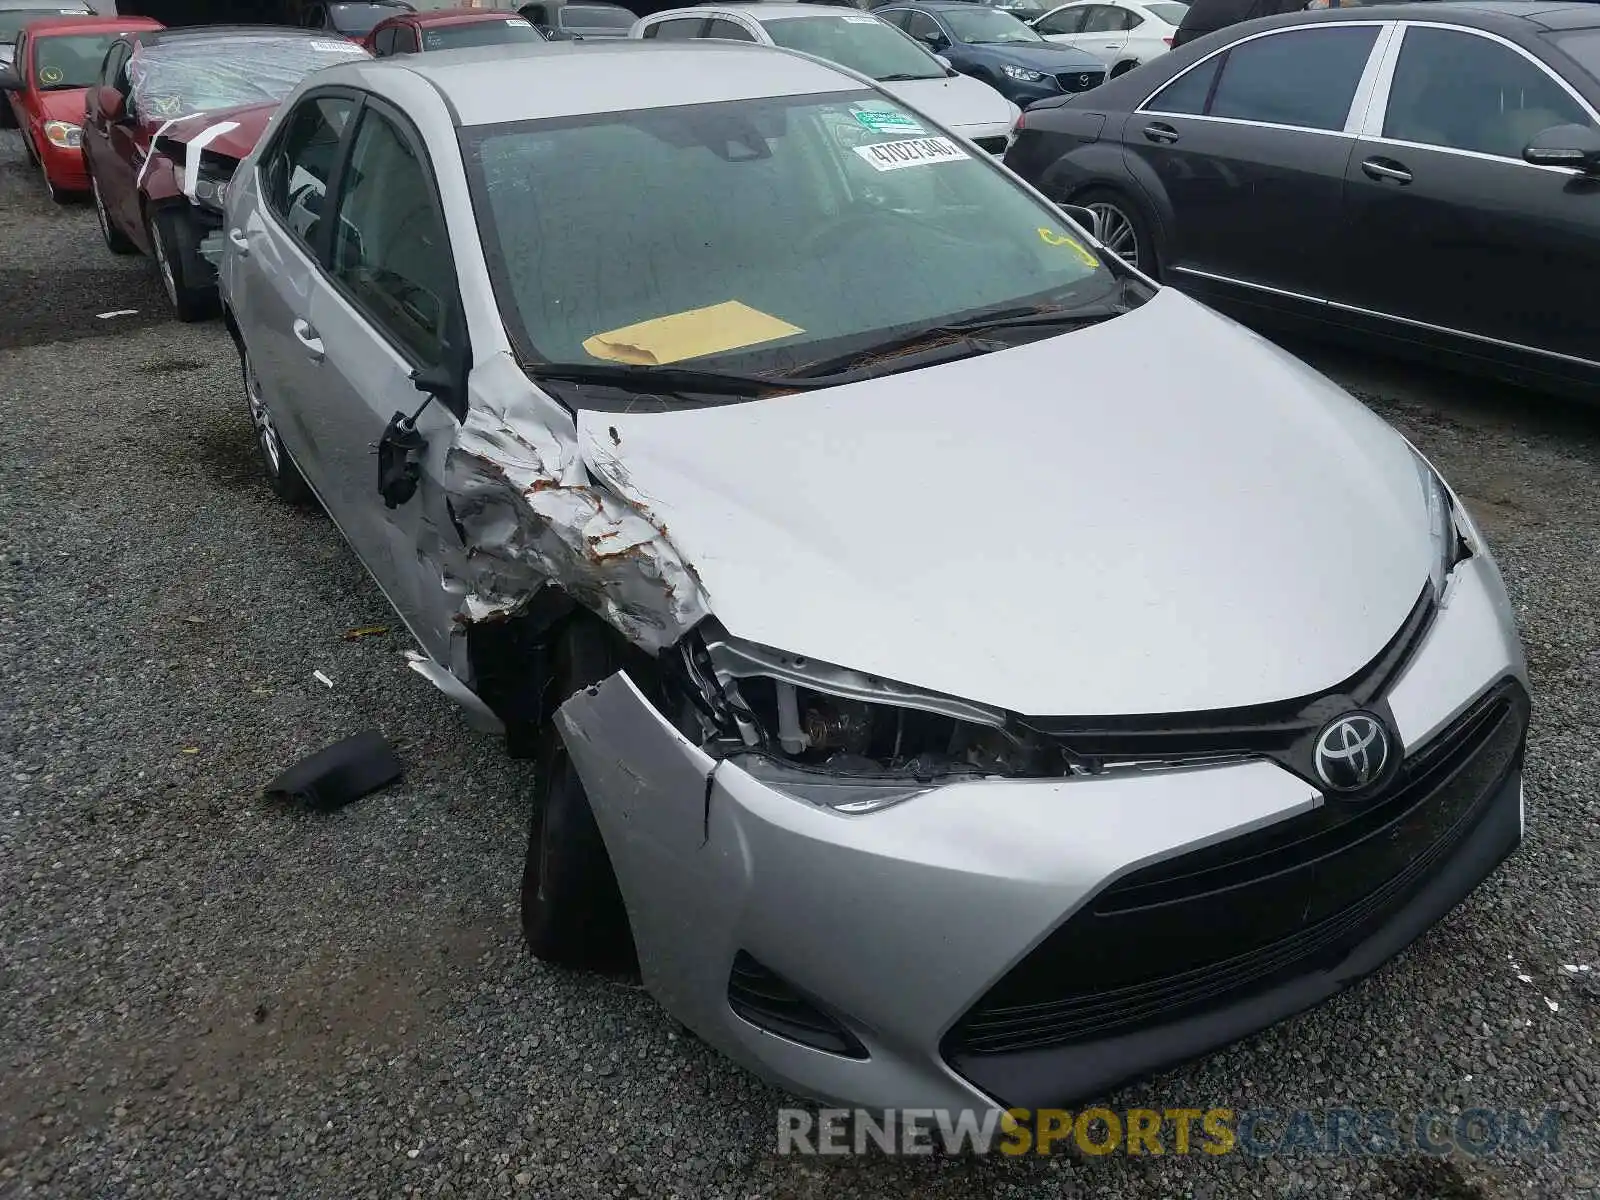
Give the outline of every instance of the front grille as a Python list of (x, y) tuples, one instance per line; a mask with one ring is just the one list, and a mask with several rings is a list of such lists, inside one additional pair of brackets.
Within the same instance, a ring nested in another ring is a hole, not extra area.
[(1062, 72), (1056, 75), (1057, 83), (1064, 92), (1080, 92), (1089, 90), (1101, 84), (1104, 79), (1104, 71)]
[(1003, 136), (974, 138), (974, 142), (979, 148), (991, 154), (998, 155), (1003, 155), (1007, 147), (1007, 137)]
[(1518, 684), (1507, 680), (1405, 762), (1392, 784), (1372, 802), (1358, 806), (1333, 802), (1274, 826), (1134, 872), (1112, 884), (1045, 940), (971, 1008), (946, 1038), (946, 1055), (994, 1053), (1090, 1041), (1195, 1014), (1267, 988), (1284, 979), (1336, 963), (1399, 908), (1472, 828), (1519, 760), (1528, 718), (1528, 697)]
[(728, 983), (727, 996), (730, 1007), (741, 1018), (766, 1031), (813, 1048), (856, 1059), (869, 1057), (859, 1040), (838, 1022), (801, 994), (790, 984), (746, 952), (740, 951), (733, 962)]

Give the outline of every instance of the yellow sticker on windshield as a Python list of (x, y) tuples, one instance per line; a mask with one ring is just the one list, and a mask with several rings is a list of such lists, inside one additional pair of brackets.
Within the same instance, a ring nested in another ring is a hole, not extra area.
[(635, 365), (661, 365), (746, 347), (806, 332), (800, 328), (734, 300), (715, 305), (671, 314), (592, 336), (583, 342), (583, 349), (594, 358)]
[(1055, 232), (1045, 227), (1039, 227), (1036, 232), (1046, 244), (1052, 246), (1066, 247), (1072, 252), (1089, 268), (1096, 268), (1100, 265), (1099, 261), (1090, 251), (1074, 238), (1068, 235)]
[(39, 80), (46, 85), (54, 85), (60, 83), (64, 77), (64, 72), (59, 68), (52, 65), (39, 69)]

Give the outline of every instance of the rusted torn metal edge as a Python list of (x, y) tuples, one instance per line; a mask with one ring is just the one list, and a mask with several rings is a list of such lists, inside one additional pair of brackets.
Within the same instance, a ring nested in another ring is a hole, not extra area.
[(623, 471), (590, 472), (571, 413), (537, 390), (508, 355), (499, 355), (475, 367), (467, 414), (446, 452), (442, 480), (460, 540), (437, 539), (447, 588), (462, 596), (457, 622), (473, 623), (514, 614), (540, 587), (555, 585), (613, 626), (632, 643), (653, 654), (671, 645), (711, 611), (702, 583), (641, 499), (629, 491)]

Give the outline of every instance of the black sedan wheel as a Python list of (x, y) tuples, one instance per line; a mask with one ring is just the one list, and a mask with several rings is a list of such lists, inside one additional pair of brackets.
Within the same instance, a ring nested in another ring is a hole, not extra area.
[(1073, 202), (1089, 209), (1097, 217), (1100, 228), (1100, 241), (1121, 259), (1154, 278), (1159, 279), (1159, 269), (1149, 220), (1138, 204), (1119, 193), (1103, 189), (1095, 189), (1074, 198)]

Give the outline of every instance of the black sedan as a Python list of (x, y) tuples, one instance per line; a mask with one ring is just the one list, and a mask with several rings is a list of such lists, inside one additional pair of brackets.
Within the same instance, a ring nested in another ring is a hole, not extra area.
[(1563, 390), (1600, 383), (1600, 40), (1600, 4), (1501, 2), (1332, 9), (1265, 18), (1209, 34), (1085, 95), (1044, 100), (1024, 113), (1005, 163), (1056, 201), (1093, 209), (1106, 244), (1150, 274), (1249, 319), (1291, 320), (1378, 336), (1393, 349), (1429, 352), (1505, 378)]

